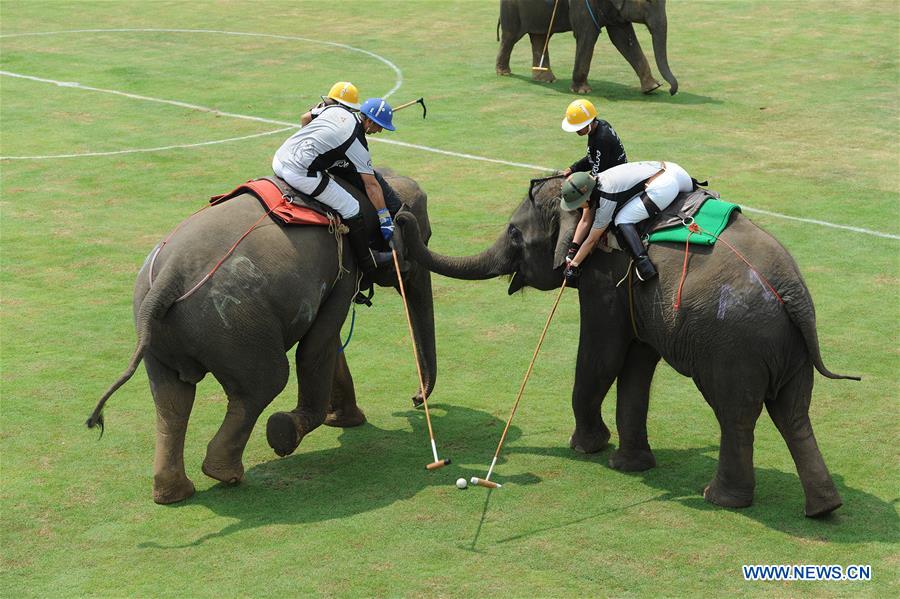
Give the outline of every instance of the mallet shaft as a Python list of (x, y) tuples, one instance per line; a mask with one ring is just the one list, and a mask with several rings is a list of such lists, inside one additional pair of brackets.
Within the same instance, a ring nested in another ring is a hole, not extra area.
[(397, 111), (413, 105), (422, 101), (423, 101), (423, 97), (418, 99), (414, 100), (400, 105), (393, 108), (395, 109), (392, 109), (396, 112)]
[(559, 1), (560, 0), (556, 0), (551, 14), (551, 17), (545, 42), (541, 55), (538, 67), (533, 67), (533, 70), (538, 70), (545, 71), (550, 69), (543, 67), (544, 57), (545, 57), (549, 42), (552, 32), (552, 28), (554, 21)]
[(502, 434), (493, 458), (492, 463), (486, 478), (489, 479), (491, 475), (512, 421), (523, 394), (526, 385), (534, 366), (536, 359), (552, 320), (566, 286), (566, 281), (564, 280), (547, 320), (534, 352), (533, 356), (521, 385), (508, 420)]
[(435, 462), (427, 466), (428, 469), (434, 469), (449, 463), (448, 459), (440, 466), (430, 467), (440, 462), (436, 448), (424, 383), (412, 324), (406, 299), (405, 288), (396, 251), (391, 243), (391, 250), (396, 272), (409, 331), (410, 338), (413, 349), (416, 368), (418, 377), (419, 387), (423, 402), (431, 445)]

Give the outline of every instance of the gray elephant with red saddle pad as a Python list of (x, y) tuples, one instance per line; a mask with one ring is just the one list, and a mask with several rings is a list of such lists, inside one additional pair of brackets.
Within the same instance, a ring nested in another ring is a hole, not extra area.
[[(286, 386), (290, 368), (286, 352), (295, 346), (299, 396), (296, 409), (271, 415), (267, 425), (267, 440), (279, 456), (291, 454), (305, 436), (322, 424), (347, 427), (362, 424), (366, 418), (357, 406), (352, 378), (338, 336), (358, 287), (358, 269), (346, 238), (335, 226), (284, 226), (271, 219), (255, 195), (242, 194), (205, 209), (188, 219), (147, 258), (136, 279), (133, 307), (138, 344), (127, 370), (104, 394), (87, 423), (89, 427), (103, 424), (102, 410), (108, 398), (131, 377), (143, 359), (157, 410), (153, 494), (156, 503), (174, 503), (194, 494), (194, 485), (185, 473), (183, 455), (184, 439), (198, 383), (210, 372), (224, 388), (228, 402), (223, 424), (208, 446), (202, 469), (205, 474), (224, 483), (238, 483), (243, 476), (242, 454), (259, 415)], [(436, 360), (430, 272), (404, 260), (403, 276), (427, 396), (433, 390), (436, 378)], [(426, 194), (409, 177), (385, 176), (406, 208), (424, 227), (425, 240), (430, 236)], [(373, 275), (374, 284), (399, 288), (394, 265), (382, 265)], [(344, 186), (374, 218), (374, 209), (360, 191), (342, 182)]]
[[(645, 431), (650, 388), (657, 362), (662, 358), (682, 375), (691, 377), (720, 422), (721, 436), (718, 469), (703, 493), (707, 501), (726, 507), (750, 506), (754, 492), (753, 441), (756, 422), (764, 404), (792, 453), (806, 496), (806, 515), (825, 515), (841, 505), (841, 499), (819, 451), (808, 415), (815, 369), (828, 378), (857, 378), (831, 373), (822, 362), (817, 338), (814, 305), (795, 261), (778, 241), (735, 210), (730, 213), (730, 223), (714, 245), (691, 247), (685, 272), (685, 243), (652, 244), (648, 252), (660, 275), (637, 286), (629, 276), (630, 260), (624, 251), (596, 251), (584, 262), (578, 293), (580, 305), (580, 335), (572, 398), (575, 426), (569, 445), (578, 452), (598, 452), (606, 447), (611, 435), (601, 416), (600, 406), (613, 383), (617, 382), (616, 421), (620, 445), (609, 460), (613, 468), (629, 471), (645, 470), (656, 465)], [(545, 291), (562, 286), (564, 260), (579, 215), (561, 210), (559, 203), (561, 177), (540, 181), (519, 206), (495, 243), (479, 255), (452, 258), (434, 253), (417, 237), (414, 215), (398, 215), (411, 258), (437, 274), (463, 279), (486, 279), (510, 274), (509, 294), (528, 286)], [(724, 241), (744, 257), (739, 257)]]

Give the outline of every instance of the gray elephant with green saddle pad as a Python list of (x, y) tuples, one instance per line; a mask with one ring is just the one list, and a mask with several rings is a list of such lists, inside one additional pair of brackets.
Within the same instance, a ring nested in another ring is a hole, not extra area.
[[(825, 367), (820, 354), (813, 301), (793, 258), (778, 241), (734, 209), (727, 228), (713, 246), (692, 245), (684, 272), (685, 243), (652, 244), (648, 252), (660, 276), (636, 286), (627, 276), (630, 257), (623, 251), (595, 251), (584, 263), (578, 293), (580, 305), (580, 336), (572, 397), (575, 426), (569, 445), (578, 452), (598, 452), (606, 447), (611, 434), (601, 416), (601, 403), (612, 385), (617, 382), (616, 421), (620, 444), (609, 460), (613, 469), (640, 471), (656, 465), (645, 431), (650, 388), (657, 362), (662, 358), (678, 372), (692, 378), (719, 421), (721, 433), (718, 469), (703, 493), (707, 501), (726, 507), (749, 507), (754, 493), (753, 441), (756, 422), (764, 404), (792, 453), (806, 496), (806, 515), (819, 517), (841, 506), (841, 499), (818, 449), (809, 417), (814, 368), (829, 379), (858, 378), (834, 374)], [(415, 216), (398, 216), (411, 258), (436, 273), (459, 279), (485, 279), (511, 274), (509, 294), (528, 286), (543, 290), (559, 288), (563, 281), (564, 259), (579, 215), (559, 209), (561, 177), (539, 182), (518, 207), (496, 242), (478, 256), (448, 257), (433, 253), (416, 234)], [(745, 263), (724, 241), (743, 256)]]
[[(184, 439), (198, 383), (210, 372), (223, 387), (228, 398), (224, 422), (209, 444), (202, 468), (206, 475), (226, 483), (238, 483), (244, 475), (242, 455), (258, 417), (287, 384), (290, 367), (286, 354), (295, 344), (299, 399), (294, 411), (273, 413), (267, 424), (267, 440), (280, 456), (291, 454), (305, 436), (322, 424), (345, 427), (363, 424), (365, 417), (357, 405), (353, 382), (341, 345), (340, 332), (357, 289), (358, 270), (346, 239), (334, 226), (281, 226), (268, 217), (257, 197), (245, 194), (203, 210), (183, 222), (162, 248), (153, 252), (136, 276), (133, 307), (138, 344), (127, 370), (103, 396), (86, 424), (103, 426), (102, 410), (108, 398), (131, 377), (142, 359), (145, 364), (157, 412), (153, 496), (157, 503), (174, 503), (194, 494), (194, 485), (185, 473), (183, 455)], [(437, 372), (430, 272), (406, 260), (401, 267), (427, 396), (434, 388)], [(425, 240), (430, 236), (426, 195), (411, 178), (386, 176), (394, 191), (424, 228)], [(399, 288), (393, 264), (379, 267), (372, 280), (378, 285)], [(364, 210), (375, 211), (360, 191), (342, 182)], [(246, 234), (229, 255), (228, 249)], [(384, 363), (385, 377), (389, 376), (389, 365)], [(378, 362), (377, 352), (367, 357)]]

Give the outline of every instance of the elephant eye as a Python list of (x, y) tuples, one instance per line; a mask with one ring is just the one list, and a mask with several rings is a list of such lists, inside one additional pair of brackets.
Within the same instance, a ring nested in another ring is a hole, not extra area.
[(514, 225), (510, 224), (507, 232), (509, 237), (514, 244), (519, 245), (521, 244), (523, 239), (521, 231)]

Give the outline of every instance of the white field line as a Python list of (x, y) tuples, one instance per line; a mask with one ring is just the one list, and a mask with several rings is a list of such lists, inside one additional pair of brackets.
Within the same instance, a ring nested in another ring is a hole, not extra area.
[(401, 70), (394, 63), (383, 57), (370, 51), (345, 44), (297, 36), (258, 33), (200, 29), (133, 28), (120, 28), (118, 29), (86, 29), (10, 34), (0, 35), (0, 38), (55, 35), (80, 33), (199, 33), (251, 37), (259, 37), (292, 41), (300, 41), (330, 46), (364, 54), (373, 58), (385, 64), (395, 72), (396, 78), (394, 86), (381, 97), (388, 98), (403, 85), (403, 76)]
[[(75, 82), (63, 82), (4, 71), (0, 71), (0, 75), (15, 77), (95, 92), (109, 93), (140, 100), (163, 103), (234, 118), (297, 128), (300, 124), (266, 118), (219, 111), (215, 109), (187, 103), (155, 98), (111, 90), (82, 85)], [(470, 160), (493, 163), (539, 171), (553, 171), (554, 167), (548, 167), (508, 161), (446, 150), (410, 143), (372, 137), (368, 140)], [(838, 224), (820, 220), (796, 217), (754, 208), (741, 204), (742, 210), (759, 213), (778, 218), (822, 226), (835, 229), (846, 230), (882, 238), (900, 240), (900, 236), (858, 227)]]
[(191, 148), (225, 143), (244, 140), (271, 135), (289, 130), (293, 130), (296, 126), (290, 126), (270, 131), (232, 138), (187, 144), (183, 144), (145, 148), (114, 151), (81, 153), (77, 154), (44, 155), (36, 156), (0, 156), (0, 161), (5, 160), (38, 160), (106, 156), (150, 152), (164, 151), (174, 149)]

